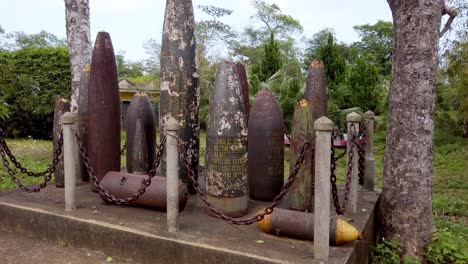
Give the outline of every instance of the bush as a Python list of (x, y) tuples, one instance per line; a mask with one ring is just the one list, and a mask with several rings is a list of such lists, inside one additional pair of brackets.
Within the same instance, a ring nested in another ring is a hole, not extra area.
[(42, 47), (38, 48), (25, 48), (14, 51), (0, 51), (0, 106), (0, 127), (6, 131), (7, 135), (17, 137), (31, 136), (35, 138), (50, 138), (52, 132), (54, 105), (56, 99), (60, 97), (69, 98), (70, 94), (71, 74), (68, 53), (66, 47)]
[(431, 244), (429, 246), (425, 256), (430, 263), (439, 264), (451, 263), (456, 264), (462, 264), (468, 262), (468, 242), (463, 237), (455, 235), (455, 234), (445, 229), (438, 229), (434, 234)]

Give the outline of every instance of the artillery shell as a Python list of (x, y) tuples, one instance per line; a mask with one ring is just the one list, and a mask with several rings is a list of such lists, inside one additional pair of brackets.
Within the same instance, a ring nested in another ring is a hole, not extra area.
[[(266, 215), (264, 219), (256, 224), (264, 232), (269, 233), (274, 235), (313, 241), (314, 237), (314, 216), (312, 213), (308, 213), (276, 208), (271, 215)], [(348, 223), (344, 220), (338, 217), (332, 217), (330, 220), (330, 244), (339, 246), (360, 239), (362, 234), (353, 226)]]
[(210, 104), (209, 114), (207, 127), (206, 172), (206, 190), (208, 195), (208, 199), (216, 208), (233, 217), (239, 217), (246, 214), (247, 208), (247, 133), (242, 95), (238, 76), (236, 72), (235, 64), (227, 62), (219, 63), (214, 90)]
[(313, 60), (310, 65), (308, 71), (308, 75), (306, 85), (305, 98), (311, 102), (312, 106), (312, 112), (313, 120), (317, 120), (319, 118), (323, 116), (327, 116), (328, 112), (328, 99), (326, 91), (326, 87), (325, 74), (324, 66), (322, 62), (317, 60)]
[[(314, 203), (313, 199), (314, 185), (314, 171), (313, 150), (311, 147), (306, 153), (306, 155), (301, 167), (297, 174), (297, 178), (292, 185), (289, 191), (288, 196), (289, 205), (290, 209), (305, 211), (313, 211), (313, 207)], [(290, 172), (294, 170), (294, 165), (300, 154), (303, 144), (307, 141), (312, 141), (314, 135), (312, 113), (312, 111), (309, 100), (303, 99), (296, 103), (293, 119), (292, 128), (292, 135), (290, 151)]]
[[(90, 81), (90, 77), (91, 65), (87, 63), (83, 68), (80, 81), (78, 101), (78, 112), (77, 127), (77, 131), (83, 143), (84, 148), (88, 151), (88, 96)], [(80, 155), (81, 178), (85, 182), (89, 181), (89, 176)]]
[[(162, 128), (169, 115), (178, 120), (180, 124), (180, 128), (178, 134), (178, 138), (185, 143), (183, 147), (184, 151), (187, 155), (190, 165), (190, 169), (195, 173), (196, 179), (198, 174), (199, 152), (199, 77), (196, 66), (196, 44), (194, 30), (195, 26), (192, 1), (182, 0), (167, 0), (165, 13), (161, 53), (160, 108), (160, 123)], [(179, 177), (185, 183), (189, 182), (187, 171), (182, 160), (180, 160)], [(166, 171), (166, 162), (164, 156), (161, 165), (163, 173)], [(191, 193), (195, 193), (191, 183), (189, 189)]]
[(255, 200), (272, 201), (280, 192), (284, 182), (284, 125), (283, 114), (279, 105), (273, 93), (269, 90), (261, 90), (258, 94), (252, 109), (248, 127), (248, 148), (249, 152), (248, 173), (250, 198)]
[[(146, 172), (150, 171), (155, 159), (156, 151), (156, 117), (150, 100), (146, 94), (142, 93), (138, 93), (133, 97), (128, 109), (126, 119), (127, 143), (127, 151), (126, 155), (127, 165), (127, 171), (130, 173), (138, 171)], [(139, 133), (137, 130), (137, 125), (139, 119), (142, 127)], [(142, 167), (143, 159), (146, 164), (146, 168)], [(143, 153), (145, 153), (146, 157), (142, 157)], [(145, 139), (140, 138), (145, 136)]]
[[(137, 192), (141, 188), (143, 180), (148, 178), (148, 175), (131, 174), (111, 171), (111, 172), (107, 173), (100, 183), (110, 194), (120, 199), (128, 198)], [(166, 188), (166, 180), (165, 176), (159, 175), (152, 178), (151, 185), (148, 186), (144, 194), (142, 195), (136, 200), (129, 204), (132, 205), (154, 209), (162, 211), (166, 211), (167, 207)], [(179, 180), (179, 210), (183, 211), (187, 202), (188, 197), (186, 185)], [(108, 202), (106, 197), (100, 194), (101, 198), (105, 201)]]
[[(116, 62), (110, 35), (105, 32), (99, 32), (95, 44), (92, 57), (88, 103), (88, 147), (90, 163), (94, 170), (98, 179), (102, 179), (108, 171), (120, 171), (120, 103), (118, 81), (117, 75)], [(96, 191), (95, 185), (91, 183), (91, 189)]]
[[(54, 154), (59, 145), (59, 139), (62, 132), (60, 119), (64, 113), (70, 111), (70, 102), (65, 99), (57, 99), (55, 103), (54, 115), (53, 130), (53, 144)], [(59, 158), (59, 162), (54, 173), (56, 187), (60, 188), (64, 188), (64, 163), (63, 154)]]
[(246, 124), (248, 125), (249, 118), (250, 114), (249, 95), (249, 86), (246, 72), (245, 67), (244, 65), (239, 63), (240, 64), (236, 64), (237, 73), (239, 78), (244, 105), (244, 112), (246, 116)]

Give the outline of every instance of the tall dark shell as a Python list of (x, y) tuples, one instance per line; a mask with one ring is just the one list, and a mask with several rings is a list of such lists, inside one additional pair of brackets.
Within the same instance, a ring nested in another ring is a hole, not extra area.
[(311, 102), (312, 111), (313, 119), (316, 120), (321, 117), (328, 115), (328, 99), (326, 90), (325, 71), (324, 66), (322, 62), (317, 60), (313, 60), (310, 65), (308, 71), (308, 75), (306, 85), (305, 98)]
[[(112, 171), (120, 171), (120, 103), (117, 73), (116, 62), (110, 35), (105, 32), (99, 32), (95, 44), (92, 57), (89, 94), (88, 101), (88, 149), (90, 161), (98, 179), (102, 179), (107, 172)], [(91, 189), (96, 190), (93, 184), (91, 182)]]
[[(86, 64), (83, 69), (80, 82), (78, 100), (78, 108), (77, 131), (81, 139), (86, 150), (87, 150), (88, 146), (88, 95), (90, 83), (90, 76), (91, 66), (90, 64)], [(82, 161), (82, 157), (80, 157), (81, 177), (82, 181), (89, 181), (89, 176), (84, 165)]]

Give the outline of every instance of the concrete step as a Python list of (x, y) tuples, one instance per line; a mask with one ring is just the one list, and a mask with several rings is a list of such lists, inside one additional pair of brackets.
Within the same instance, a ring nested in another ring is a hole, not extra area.
[[(185, 209), (180, 216), (180, 231), (176, 234), (166, 232), (166, 214), (152, 210), (104, 204), (96, 193), (92, 193), (86, 185), (77, 188), (78, 202), (78, 210), (68, 213), (64, 209), (63, 189), (48, 187), (40, 193), (28, 194), (19, 190), (13, 190), (0, 193), (0, 230), (61, 244), (64, 243), (76, 248), (84, 248), (102, 253), (106, 256), (118, 257), (140, 263), (313, 263), (313, 242), (277, 237), (263, 233), (255, 226), (234, 226), (208, 216), (196, 197), (191, 197)], [(374, 226), (375, 210), (379, 195), (373, 192), (360, 192), (359, 209), (358, 215), (346, 215), (363, 234), (363, 240), (340, 247), (331, 247), (331, 263), (366, 263), (370, 246), (374, 240)], [(254, 215), (268, 204), (250, 201), (248, 217)]]

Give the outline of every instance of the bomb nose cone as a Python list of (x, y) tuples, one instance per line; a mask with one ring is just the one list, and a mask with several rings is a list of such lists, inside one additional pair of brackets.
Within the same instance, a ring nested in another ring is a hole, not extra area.
[[(271, 216), (269, 215), (265, 215), (262, 221), (257, 222), (257, 225), (259, 229), (266, 233), (270, 233), (272, 228), (271, 220)], [(259, 214), (264, 212), (264, 210), (261, 210), (257, 213)]]
[(337, 218), (336, 223), (335, 241), (334, 241), (336, 245), (341, 245), (361, 239), (361, 235), (359, 231), (353, 226), (344, 220), (340, 218)]

